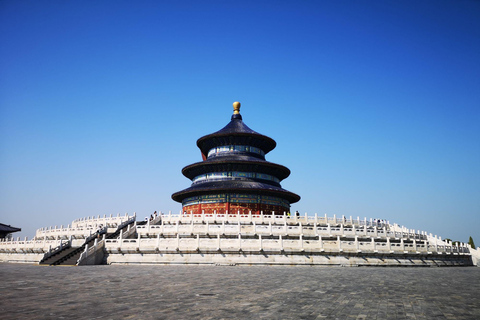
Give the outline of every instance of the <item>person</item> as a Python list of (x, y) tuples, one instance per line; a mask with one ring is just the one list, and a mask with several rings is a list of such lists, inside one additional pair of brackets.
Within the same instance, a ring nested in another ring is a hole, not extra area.
[(300, 215), (298, 211), (298, 209), (295, 213), (296, 217), (299, 217)]
[(291, 217), (289, 216), (291, 216), (290, 210), (287, 214), (287, 216)]

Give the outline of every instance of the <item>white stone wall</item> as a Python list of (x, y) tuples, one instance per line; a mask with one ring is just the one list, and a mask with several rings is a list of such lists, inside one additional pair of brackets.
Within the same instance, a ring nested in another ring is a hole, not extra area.
[(44, 254), (42, 253), (8, 253), (0, 252), (0, 262), (19, 263), (37, 263), (43, 258)]
[(201, 265), (205, 264), (216, 265), (273, 265), (310, 266), (348, 266), (352, 267), (359, 266), (410, 266), (414, 267), (437, 266), (460, 266), (465, 265), (469, 260), (459, 259), (446, 260), (444, 259), (424, 258), (408, 256), (404, 257), (364, 256), (321, 255), (311, 255), (305, 254), (301, 255), (279, 254), (274, 255), (270, 254), (261, 254), (227, 253), (223, 254), (213, 253), (196, 254), (192, 253), (181, 254), (171, 253), (147, 254), (133, 253), (131, 254), (109, 254), (107, 258), (107, 264), (157, 264), (161, 265), (174, 264), (184, 264)]

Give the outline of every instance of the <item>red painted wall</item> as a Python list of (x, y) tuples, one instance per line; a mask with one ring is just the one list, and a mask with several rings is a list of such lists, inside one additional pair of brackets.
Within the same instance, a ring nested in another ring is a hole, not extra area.
[(288, 213), (289, 209), (281, 206), (263, 204), (241, 203), (212, 203), (208, 204), (200, 204), (187, 206), (183, 207), (183, 212), (196, 214), (201, 214), (203, 210), (207, 214), (212, 214), (215, 212), (218, 214), (223, 214), (227, 213), (236, 214), (240, 211), (240, 214), (248, 214), (251, 210), (252, 214), (260, 214), (261, 210), (265, 214), (272, 214), (273, 211), (276, 214), (283, 215), (284, 213)]

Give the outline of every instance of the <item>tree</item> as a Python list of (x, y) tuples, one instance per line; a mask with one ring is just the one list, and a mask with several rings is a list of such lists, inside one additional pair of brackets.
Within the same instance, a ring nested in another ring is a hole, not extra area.
[(468, 243), (471, 247), (475, 249), (476, 248), (472, 237), (470, 235)]

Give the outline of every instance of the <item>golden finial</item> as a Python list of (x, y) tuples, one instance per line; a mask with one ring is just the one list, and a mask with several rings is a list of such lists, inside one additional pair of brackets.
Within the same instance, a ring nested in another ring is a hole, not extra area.
[(233, 105), (234, 110), (233, 114), (235, 115), (236, 114), (240, 114), (240, 106), (241, 106), (240, 102), (234, 102)]

